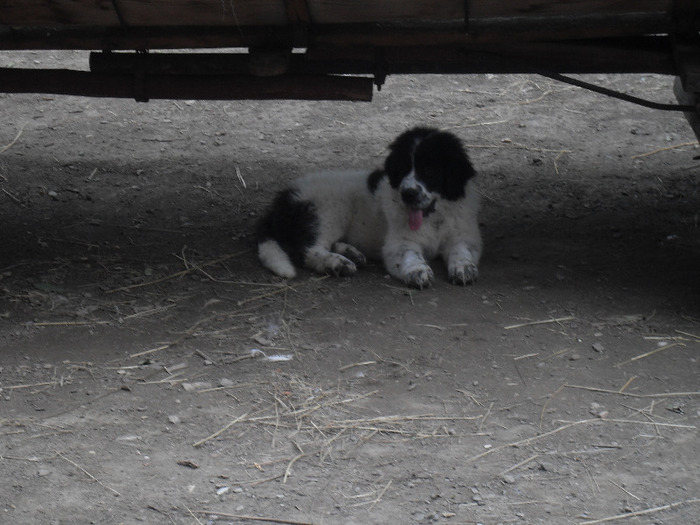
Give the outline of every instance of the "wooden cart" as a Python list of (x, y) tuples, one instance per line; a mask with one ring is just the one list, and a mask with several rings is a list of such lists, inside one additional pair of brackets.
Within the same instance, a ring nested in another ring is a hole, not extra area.
[(248, 99), (324, 99), (368, 100), (390, 74), (542, 73), (565, 81), (564, 73), (658, 73), (678, 76), (677, 93), (683, 104), (672, 108), (658, 105), (660, 109), (685, 110), (688, 115), (697, 117), (700, 88), (700, 0), (150, 0), (0, 0), (0, 50), (72, 49), (91, 50), (89, 71), (0, 68), (0, 92), (41, 92), (108, 97), (129, 97), (143, 102), (151, 98)]

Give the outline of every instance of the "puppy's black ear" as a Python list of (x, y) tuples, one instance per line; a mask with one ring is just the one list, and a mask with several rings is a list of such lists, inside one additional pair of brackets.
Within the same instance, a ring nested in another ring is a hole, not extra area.
[(442, 149), (444, 155), (445, 169), (445, 175), (443, 179), (443, 187), (441, 192), (442, 196), (448, 200), (455, 200), (465, 197), (466, 183), (476, 175), (475, 171), (461, 142), (458, 138), (451, 134), (447, 133), (443, 133), (445, 143)]
[(384, 168), (389, 178), (390, 185), (396, 189), (400, 184), (404, 177), (410, 173), (413, 168), (414, 153), (417, 146), (425, 137), (437, 131), (430, 128), (415, 127), (398, 136), (389, 146), (390, 153), (386, 159)]

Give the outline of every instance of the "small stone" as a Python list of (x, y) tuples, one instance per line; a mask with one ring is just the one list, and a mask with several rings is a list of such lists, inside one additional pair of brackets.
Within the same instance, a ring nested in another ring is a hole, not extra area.
[(212, 384), (208, 382), (196, 382), (194, 383), (183, 383), (182, 385), (183, 389), (187, 392), (194, 392), (198, 390), (202, 390), (212, 388)]
[(168, 417), (168, 420), (170, 423), (175, 425), (180, 423), (181, 421), (181, 420), (178, 416), (174, 415)]
[(599, 342), (597, 342), (592, 344), (592, 348), (597, 352), (602, 353), (604, 349), (604, 346)]

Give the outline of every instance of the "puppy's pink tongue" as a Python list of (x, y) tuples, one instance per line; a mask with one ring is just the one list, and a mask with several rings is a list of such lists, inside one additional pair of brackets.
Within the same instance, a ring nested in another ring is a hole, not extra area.
[(423, 219), (423, 214), (422, 210), (418, 209), (414, 209), (410, 208), (409, 211), (409, 226), (412, 231), (417, 231), (421, 227)]

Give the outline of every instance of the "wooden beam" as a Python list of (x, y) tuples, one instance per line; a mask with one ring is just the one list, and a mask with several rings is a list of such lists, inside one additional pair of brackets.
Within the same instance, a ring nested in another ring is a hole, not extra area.
[[(551, 43), (524, 43), (518, 46), (505, 45), (448, 47), (390, 47), (382, 49), (379, 63), (376, 47), (368, 46), (338, 47), (323, 47), (289, 55), (286, 70), (297, 75), (373, 75), (381, 69), (385, 74), (549, 73), (654, 73), (677, 75), (678, 69), (672, 54), (668, 37), (654, 36), (619, 41)], [(97, 73), (133, 74), (142, 71), (157, 75), (162, 74), (202, 76), (211, 75), (246, 75), (250, 70), (251, 55), (247, 53), (115, 53), (90, 53), (90, 70)]]
[[(5, 26), (85, 26), (116, 27), (121, 25), (149, 27), (156, 26), (254, 26), (285, 25), (296, 17), (311, 20), (316, 24), (399, 23), (421, 24), (428, 22), (454, 22), (463, 25), (465, 14), (465, 0), (305, 0), (195, 0), (116, 0), (121, 18), (116, 13), (113, 0), (23, 0), (0, 3), (0, 19)], [(675, 4), (697, 12), (697, 6), (690, 5), (696, 0), (567, 0), (563, 1), (541, 0), (469, 0), (469, 20), (492, 19), (565, 17), (570, 18), (598, 17), (625, 14), (652, 14), (658, 17), (671, 14)]]
[(287, 75), (269, 78), (261, 78), (249, 76), (213, 75), (202, 77), (187, 75), (142, 75), (111, 73), (95, 73), (80, 71), (0, 68), (0, 85), (3, 93), (43, 93), (97, 97), (128, 98), (144, 101), (152, 99), (250, 100), (332, 100), (371, 101), (373, 91), (372, 78), (342, 76), (303, 76)]
[(285, 8), (289, 22), (293, 24), (300, 23), (309, 24), (312, 22), (308, 6), (306, 0), (284, 0)]

